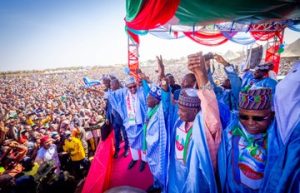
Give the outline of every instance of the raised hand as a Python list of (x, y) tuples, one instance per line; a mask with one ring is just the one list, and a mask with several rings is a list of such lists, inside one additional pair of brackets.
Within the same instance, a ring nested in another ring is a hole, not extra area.
[(188, 58), (188, 69), (194, 73), (197, 80), (198, 87), (200, 88), (204, 86), (208, 81), (206, 68), (205, 65), (205, 60), (203, 56), (202, 57), (202, 52), (200, 52), (198, 53), (189, 55)]
[(195, 74), (197, 74), (205, 71), (205, 61), (203, 55), (202, 57), (202, 52), (199, 52), (194, 54), (188, 55), (188, 69), (191, 71)]
[(157, 62), (159, 67), (163, 67), (164, 65), (163, 64), (163, 60), (161, 54), (160, 56), (156, 56)]
[(217, 62), (226, 66), (226, 65), (230, 65), (229, 64), (221, 55), (216, 54), (215, 53), (214, 58)]
[(165, 71), (162, 57), (160, 54), (160, 56), (156, 56), (158, 67), (158, 71), (159, 77), (160, 79), (165, 76), (164, 72), (165, 73), (164, 69)]
[(141, 72), (137, 75), (139, 75), (140, 79), (145, 80), (146, 79), (146, 75), (142, 72)]
[(144, 74), (146, 73), (141, 72), (138, 74), (140, 79), (142, 80), (146, 80), (148, 83), (151, 82), (149, 77)]

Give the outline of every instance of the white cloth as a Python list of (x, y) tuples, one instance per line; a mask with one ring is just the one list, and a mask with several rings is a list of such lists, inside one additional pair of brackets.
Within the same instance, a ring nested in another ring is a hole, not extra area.
[(179, 160), (183, 161), (184, 157), (183, 152), (184, 152), (184, 148), (186, 137), (188, 132), (185, 129), (185, 122), (184, 122), (177, 128), (176, 129), (176, 136), (175, 147), (175, 151), (176, 159)]
[(293, 130), (293, 129), (300, 120), (300, 61), (297, 61), (294, 65), (291, 70), (283, 80), (278, 83), (275, 94), (274, 101), (274, 107), (276, 115), (275, 116), (279, 131), (283, 144), (288, 140)]

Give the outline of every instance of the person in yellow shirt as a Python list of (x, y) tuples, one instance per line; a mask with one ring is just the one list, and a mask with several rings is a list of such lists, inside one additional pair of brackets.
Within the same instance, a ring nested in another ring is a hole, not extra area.
[(35, 125), (35, 122), (33, 121), (34, 117), (34, 113), (30, 113), (32, 114), (29, 114), (26, 120), (26, 124), (31, 126)]
[(75, 177), (81, 179), (83, 176), (83, 174), (81, 170), (80, 169), (81, 166), (85, 168), (84, 159), (85, 161), (85, 154), (83, 146), (80, 140), (75, 137), (73, 137), (71, 136), (71, 132), (67, 130), (65, 133), (65, 136), (66, 138), (64, 142), (63, 150), (69, 154), (71, 159), (72, 169)]
[(40, 165), (36, 162), (30, 158), (29, 157), (25, 157), (22, 161), (22, 163), (21, 161), (23, 167), (24, 167), (23, 173), (28, 176), (35, 176), (37, 173), (39, 169)]
[(47, 115), (45, 118), (41, 119), (40, 124), (42, 126), (44, 126), (49, 123), (52, 119), (50, 115)]

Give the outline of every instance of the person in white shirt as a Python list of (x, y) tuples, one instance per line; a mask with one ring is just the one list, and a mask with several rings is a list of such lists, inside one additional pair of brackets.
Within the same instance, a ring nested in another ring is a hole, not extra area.
[(41, 138), (41, 146), (37, 153), (37, 155), (35, 161), (36, 162), (40, 165), (45, 162), (49, 162), (53, 161), (56, 168), (55, 172), (58, 173), (59, 173), (60, 169), (60, 163), (59, 159), (56, 145), (52, 143), (52, 139), (48, 136), (43, 136), (45, 137)]

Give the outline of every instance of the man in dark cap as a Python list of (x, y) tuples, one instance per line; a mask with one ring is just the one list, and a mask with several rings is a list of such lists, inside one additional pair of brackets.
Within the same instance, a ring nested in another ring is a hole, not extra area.
[[(169, 156), (168, 161), (166, 192), (183, 193), (216, 192), (216, 185), (214, 177), (214, 173), (216, 166), (216, 156), (221, 138), (221, 124), (219, 116), (218, 106), (216, 97), (208, 80), (204, 60), (200, 63), (200, 55), (189, 55), (188, 66), (189, 70), (191, 70), (197, 81), (198, 90), (191, 88), (182, 89), (179, 96), (178, 105), (178, 109), (174, 106), (169, 106), (169, 113), (170, 115), (168, 124), (169, 138)], [(167, 90), (165, 86), (163, 90)]]
[(174, 112), (170, 112), (171, 116), (177, 114), (178, 118), (171, 118), (172, 122), (170, 126), (170, 130), (174, 131), (170, 135), (170, 144), (169, 167), (167, 173), (168, 178), (167, 187), (167, 191), (176, 193), (183, 192), (184, 185), (189, 171), (187, 161), (188, 163), (187, 157), (188, 158), (191, 151), (190, 141), (191, 141), (193, 129), (193, 123), (196, 116), (200, 110), (200, 100), (197, 95), (197, 91), (194, 89), (181, 89), (178, 102), (178, 110)]
[(167, 167), (166, 163), (167, 151), (166, 153), (167, 145), (167, 135), (166, 124), (167, 110), (164, 105), (164, 102), (162, 102), (161, 92), (161, 88), (153, 84), (150, 88), (146, 81), (142, 79), (142, 83), (147, 96), (147, 103), (148, 109), (145, 121), (143, 127), (143, 134), (144, 134), (142, 150), (146, 152), (147, 161), (151, 172), (154, 178), (154, 182), (152, 186), (146, 192), (154, 192), (163, 189), (166, 179), (166, 175), (165, 168)]

